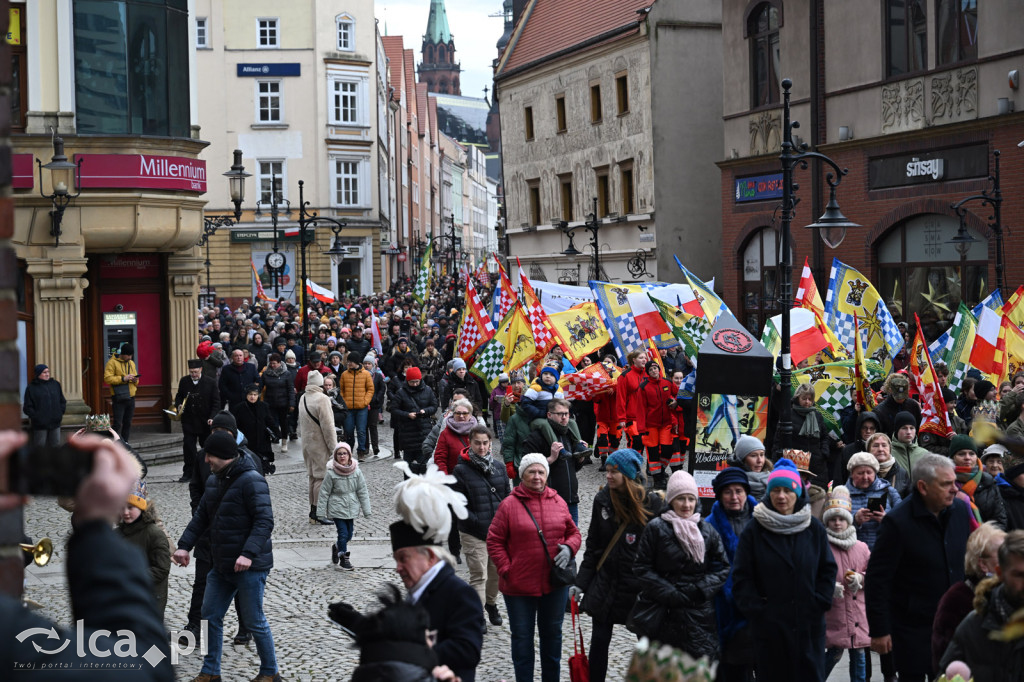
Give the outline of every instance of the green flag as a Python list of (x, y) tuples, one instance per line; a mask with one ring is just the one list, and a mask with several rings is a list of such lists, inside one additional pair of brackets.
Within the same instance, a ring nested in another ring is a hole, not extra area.
[(433, 244), (431, 239), (422, 260), (421, 267), (413, 292), (413, 297), (419, 304), (423, 305), (429, 296), (431, 267), (431, 260)]

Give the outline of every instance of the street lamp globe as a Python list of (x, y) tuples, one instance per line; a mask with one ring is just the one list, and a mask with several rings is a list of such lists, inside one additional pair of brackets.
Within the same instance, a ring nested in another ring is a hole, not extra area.
[(241, 206), (244, 200), (245, 186), (245, 179), (252, 175), (246, 172), (242, 163), (242, 152), (239, 148), (233, 151), (233, 164), (230, 170), (222, 175), (228, 178), (230, 198), (235, 207), (235, 215), (237, 221), (241, 216)]
[(834, 249), (838, 247), (845, 237), (847, 228), (856, 228), (861, 226), (851, 221), (843, 215), (836, 199), (835, 185), (830, 190), (830, 197), (823, 215), (814, 223), (810, 224), (806, 228), (819, 230), (822, 239), (830, 248)]

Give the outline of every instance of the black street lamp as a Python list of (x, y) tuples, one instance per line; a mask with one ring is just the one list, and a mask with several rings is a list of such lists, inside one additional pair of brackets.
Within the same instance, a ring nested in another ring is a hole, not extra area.
[(222, 175), (228, 178), (229, 186), (229, 194), (234, 207), (233, 217), (225, 215), (215, 216), (204, 216), (203, 232), (196, 245), (205, 248), (205, 260), (207, 295), (207, 301), (211, 306), (215, 299), (211, 282), (211, 263), (209, 249), (209, 240), (220, 227), (234, 225), (242, 216), (241, 206), (244, 200), (245, 184), (245, 178), (252, 176), (245, 171), (242, 161), (242, 151), (237, 149), (233, 153), (233, 164), (230, 170)]
[(420, 238), (415, 242), (413, 243), (414, 255), (414, 268), (417, 272), (421, 266), (423, 257), (429, 244), (427, 240)]
[(279, 297), (280, 277), (285, 259), (279, 256), (278, 231), (278, 221), (282, 206), (285, 208), (285, 213), (290, 219), (291, 215), (290, 201), (282, 197), (281, 179), (277, 177), (275, 172), (271, 176), (270, 196), (269, 201), (263, 201), (261, 188), (261, 198), (256, 204), (255, 217), (259, 218), (263, 216), (263, 207), (269, 204), (269, 211), (272, 223), (273, 237), (272, 253), (267, 255), (265, 266), (270, 271), (276, 299)]
[[(299, 188), (299, 229), (301, 260), (301, 288), (300, 309), (302, 313), (303, 345), (307, 347), (311, 339), (309, 328), (309, 312), (307, 304), (307, 292), (306, 249), (308, 245), (315, 241), (315, 227), (322, 224), (330, 226), (335, 236), (334, 243), (328, 252), (332, 257), (332, 261), (339, 253), (344, 255), (344, 250), (340, 250), (340, 231), (347, 226), (345, 222), (340, 221), (309, 212), (307, 208), (310, 202), (304, 200), (304, 181), (300, 180), (298, 184)], [(307, 240), (307, 227), (312, 229), (311, 236)]]
[(793, 82), (787, 78), (782, 81), (784, 104), (783, 138), (780, 157), (783, 174), (783, 198), (781, 210), (781, 240), (779, 299), (782, 303), (782, 313), (781, 346), (778, 361), (781, 387), (779, 428), (777, 435), (783, 448), (790, 447), (792, 434), (791, 337), (790, 309), (792, 305), (792, 284), (791, 223), (796, 203), (794, 193), (799, 186), (793, 183), (793, 172), (797, 165), (806, 170), (808, 159), (816, 159), (827, 163), (834, 171), (826, 175), (830, 196), (824, 214), (814, 223), (806, 227), (818, 230), (823, 240), (831, 248), (837, 248), (845, 236), (846, 228), (861, 227), (846, 218), (840, 211), (836, 198), (836, 188), (849, 170), (842, 169), (830, 158), (818, 152), (807, 151), (807, 145), (801, 144), (798, 151), (792, 140), (792, 129), (799, 127), (799, 122), (790, 120), (790, 90)]
[(592, 271), (590, 279), (599, 279), (601, 275), (599, 256), (600, 248), (598, 234), (601, 227), (601, 222), (597, 214), (598, 199), (594, 196), (593, 201), (594, 210), (582, 225), (570, 227), (563, 220), (556, 226), (565, 231), (569, 239), (569, 246), (561, 253), (571, 259), (574, 259), (583, 253), (576, 248), (573, 239), (575, 230), (582, 228), (591, 234), (590, 245), (593, 251), (593, 258)]
[[(78, 183), (80, 176), (81, 159), (76, 163), (69, 161), (64, 151), (64, 142), (62, 137), (54, 135), (52, 143), (54, 152), (49, 163), (43, 165), (40, 160), (36, 158), (40, 181), (39, 190), (42, 197), (51, 200), (53, 208), (49, 213), (51, 220), (51, 235), (55, 240), (55, 247), (59, 247), (59, 240), (62, 233), (61, 226), (64, 213), (71, 201), (79, 196), (81, 192)], [(43, 192), (43, 168), (48, 171), (51, 179), (52, 193), (48, 195)], [(75, 188), (79, 191), (71, 193)]]
[(449, 256), (448, 260), (450, 264), (449, 272), (449, 276), (454, 276), (458, 263), (458, 252), (461, 248), (462, 244), (462, 238), (457, 236), (454, 212), (449, 215), (449, 227), (448, 231), (442, 233), (442, 237), (447, 239), (445, 250), (448, 252)]
[(992, 207), (992, 214), (989, 218), (989, 227), (995, 236), (996, 244), (996, 287), (999, 291), (1003, 292), (1003, 273), (1004, 269), (1003, 252), (1003, 234), (1001, 218), (1001, 205), (1003, 200), (1000, 187), (1000, 151), (996, 149), (993, 153), (994, 159), (994, 174), (990, 175), (988, 179), (991, 184), (990, 188), (978, 194), (970, 196), (951, 204), (951, 208), (956, 212), (959, 218), (959, 228), (956, 236), (947, 243), (953, 244), (959, 254), (964, 257), (976, 241), (966, 229), (966, 216), (967, 210), (964, 205), (972, 201), (979, 201), (982, 206), (986, 205)]

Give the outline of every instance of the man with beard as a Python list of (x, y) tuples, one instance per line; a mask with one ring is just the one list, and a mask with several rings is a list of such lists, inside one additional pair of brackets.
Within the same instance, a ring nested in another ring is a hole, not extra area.
[(183, 472), (179, 482), (185, 482), (191, 480), (198, 449), (203, 443), (210, 432), (210, 426), (220, 407), (220, 400), (217, 384), (213, 379), (203, 376), (203, 361), (198, 359), (189, 359), (188, 364), (189, 375), (180, 379), (174, 400), (174, 404), (180, 418), (184, 440), (183, 445)]

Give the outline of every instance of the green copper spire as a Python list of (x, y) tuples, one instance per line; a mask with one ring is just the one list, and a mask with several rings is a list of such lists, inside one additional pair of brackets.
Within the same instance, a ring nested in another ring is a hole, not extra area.
[(452, 38), (448, 23), (444, 0), (431, 0), (430, 10), (425, 38), (427, 43), (438, 44), (448, 44)]

